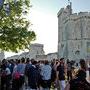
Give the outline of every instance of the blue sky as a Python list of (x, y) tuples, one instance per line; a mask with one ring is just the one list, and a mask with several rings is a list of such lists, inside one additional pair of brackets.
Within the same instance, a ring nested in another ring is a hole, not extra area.
[[(55, 51), (57, 51), (58, 37), (58, 23), (57, 14), (60, 9), (68, 5), (68, 0), (30, 0), (31, 2), (32, 8), (30, 9), (30, 13), (28, 17), (32, 23), (33, 24), (32, 28), (35, 32), (37, 36), (37, 38), (35, 42), (32, 43), (39, 43), (44, 44), (44, 49), (47, 55), (47, 53), (57, 52)], [(79, 11), (83, 12), (90, 11), (90, 0), (71, 0), (72, 4), (72, 8), (74, 13), (81, 12)], [(6, 53), (6, 57), (10, 55), (13, 55), (9, 53), (10, 54)]]
[[(31, 0), (31, 4), (33, 5), (34, 9), (39, 10), (42, 12), (48, 12), (46, 13), (50, 12), (48, 13), (54, 13), (55, 15), (58, 11), (59, 9), (60, 11), (60, 8), (64, 7), (68, 4), (68, 0)], [(72, 8), (73, 8), (75, 12), (84, 11), (90, 11), (90, 0), (70, 0), (72, 3)]]

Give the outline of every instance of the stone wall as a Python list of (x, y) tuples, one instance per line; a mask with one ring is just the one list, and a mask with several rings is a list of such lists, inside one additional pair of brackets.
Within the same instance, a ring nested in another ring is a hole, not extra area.
[(28, 52), (24, 52), (19, 55), (15, 55), (7, 58), (8, 59), (19, 59), (23, 57), (26, 58), (31, 58), (29, 59), (33, 58), (36, 59), (36, 55), (44, 55), (43, 44), (31, 44), (30, 47), (30, 51)]
[(58, 16), (58, 58), (63, 57), (71, 59), (76, 59), (74, 60), (78, 59), (77, 60), (81, 58), (85, 58), (89, 56), (90, 54), (90, 13), (88, 12), (72, 13), (68, 12), (71, 11), (68, 9), (71, 9), (66, 7), (64, 10), (64, 8), (59, 11)]
[(7, 58), (8, 59), (21, 59), (22, 57), (27, 58), (33, 59), (32, 58), (38, 61), (39, 60), (47, 60), (51, 61), (53, 59), (57, 59), (57, 53), (56, 52), (54, 53), (50, 53), (46, 55), (45, 54), (43, 47), (44, 47), (43, 44), (31, 44), (30, 47), (30, 51), (28, 52), (24, 52), (19, 55), (15, 55)]

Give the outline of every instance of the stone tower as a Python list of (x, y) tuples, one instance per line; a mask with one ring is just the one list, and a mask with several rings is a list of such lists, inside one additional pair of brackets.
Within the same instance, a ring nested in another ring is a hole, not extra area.
[(64, 57), (64, 58), (72, 60), (79, 60), (81, 58), (90, 58), (90, 12), (84, 12), (76, 13), (72, 13), (72, 10), (71, 3), (65, 8), (60, 8), (62, 9), (58, 12), (57, 17), (58, 15), (58, 58)]

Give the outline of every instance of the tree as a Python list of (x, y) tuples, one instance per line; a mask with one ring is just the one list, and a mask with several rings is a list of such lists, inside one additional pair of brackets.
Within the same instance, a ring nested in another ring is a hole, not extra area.
[(22, 50), (28, 48), (29, 44), (30, 46), (31, 41), (35, 40), (36, 38), (35, 32), (30, 30), (28, 30), (31, 24), (27, 18), (24, 16), (27, 16), (30, 6), (30, 0), (7, 0), (9, 1), (4, 0), (0, 0), (0, 50), (6, 51), (19, 52), (17, 51)]

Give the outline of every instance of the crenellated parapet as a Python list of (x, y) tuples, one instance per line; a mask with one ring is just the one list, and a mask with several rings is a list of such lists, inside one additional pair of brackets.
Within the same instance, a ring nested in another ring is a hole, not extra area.
[(74, 13), (70, 15), (63, 19), (62, 20), (62, 21), (64, 24), (68, 22), (69, 21), (76, 21), (82, 19), (90, 19), (90, 12), (80, 12), (78, 13)]
[(66, 20), (64, 19), (68, 19), (66, 18), (72, 14), (72, 10), (70, 5), (69, 5), (65, 8), (61, 8), (59, 12), (57, 13), (57, 17), (58, 17), (60, 22)]

